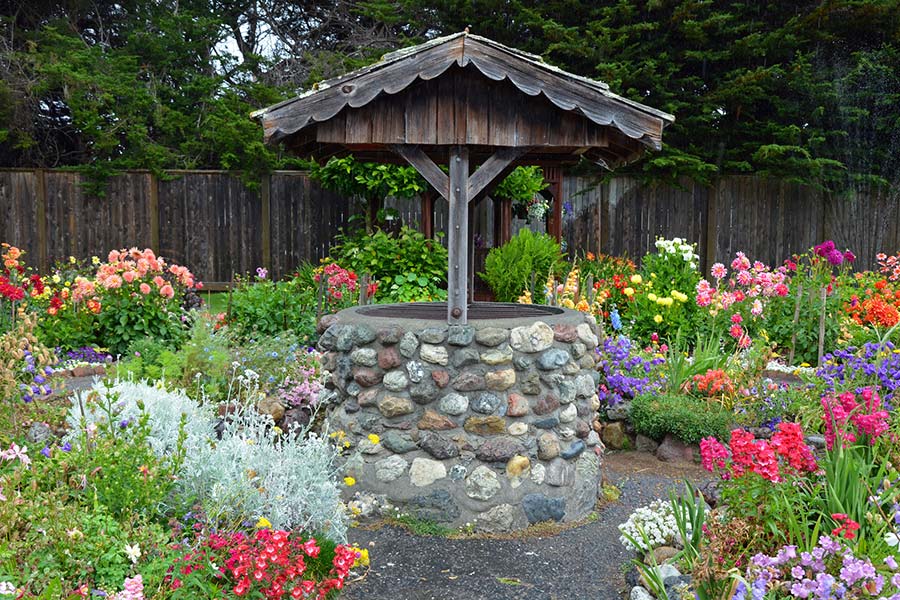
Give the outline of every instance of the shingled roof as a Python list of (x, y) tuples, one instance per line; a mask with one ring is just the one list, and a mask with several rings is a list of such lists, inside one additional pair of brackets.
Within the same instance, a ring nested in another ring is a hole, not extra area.
[[(348, 151), (378, 159), (390, 153), (389, 144), (419, 144), (433, 154), (437, 147), (452, 144), (468, 144), (477, 155), (477, 147), (529, 146), (530, 151), (518, 162), (565, 162), (585, 156), (610, 166), (633, 160), (647, 148), (660, 149), (663, 129), (674, 121), (674, 116), (612, 93), (605, 83), (582, 77), (544, 63), (540, 57), (464, 32), (386, 54), (380, 61), (337, 78), (321, 82), (300, 96), (252, 113), (262, 122), (267, 143), (284, 142), (296, 153), (325, 156)], [(455, 96), (455, 106), (441, 98), (430, 108), (419, 106), (416, 114), (410, 114), (427, 89), (435, 96)], [(438, 88), (437, 80), (454, 79), (454, 83)], [(520, 96), (530, 97), (517, 100), (511, 96), (510, 83)], [(523, 131), (534, 121), (539, 125), (538, 131)], [(519, 132), (511, 116), (519, 110)], [(484, 118), (472, 118), (476, 109), (484, 112)], [(393, 111), (386, 109), (385, 98), (390, 97)], [(504, 104), (485, 108), (485, 102)], [(451, 118), (449, 126), (441, 122)]]

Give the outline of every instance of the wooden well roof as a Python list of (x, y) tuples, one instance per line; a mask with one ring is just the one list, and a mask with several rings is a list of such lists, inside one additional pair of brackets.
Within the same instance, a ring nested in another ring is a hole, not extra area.
[(462, 32), (390, 53), (374, 64), (320, 84), (300, 96), (253, 113), (263, 124), (266, 142), (284, 142), (293, 153), (320, 158), (351, 153), (363, 160), (393, 162), (398, 160), (394, 145), (417, 145), (433, 160), (446, 164), (448, 146), (467, 145), (475, 163), (488, 159), (497, 148), (520, 148), (515, 164), (567, 164), (584, 157), (611, 168), (635, 159), (647, 148), (660, 149), (663, 129), (674, 121), (674, 116), (614, 94), (605, 83), (575, 75), (544, 63), (541, 58), (475, 35)]

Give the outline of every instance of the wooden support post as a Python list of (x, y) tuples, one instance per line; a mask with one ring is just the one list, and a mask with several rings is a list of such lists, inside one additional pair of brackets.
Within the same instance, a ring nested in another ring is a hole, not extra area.
[[(474, 279), (475, 273), (475, 265), (474, 260), (475, 252), (474, 235), (469, 235), (467, 239), (467, 270), (468, 276), (467, 280), (468, 298), (468, 302), (471, 303), (475, 301), (475, 283)], [(468, 221), (471, 226), (475, 223), (474, 214), (477, 206), (477, 202), (470, 202), (468, 213)]]
[(468, 240), (469, 190), (468, 181), (469, 173), (468, 150), (467, 146), (454, 146), (449, 151), (449, 222), (448, 245), (449, 262), (448, 267), (448, 324), (467, 324)]
[(562, 233), (562, 177), (561, 168), (557, 167), (546, 167), (544, 170), (546, 181), (550, 184), (549, 190), (553, 197), (553, 204), (551, 212), (548, 218), (547, 227), (548, 233), (555, 238), (557, 242), (561, 241)]

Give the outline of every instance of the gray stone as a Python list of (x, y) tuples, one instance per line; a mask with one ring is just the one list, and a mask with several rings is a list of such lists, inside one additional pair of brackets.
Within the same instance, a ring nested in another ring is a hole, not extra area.
[(574, 402), (576, 398), (575, 384), (571, 380), (563, 379), (558, 384), (559, 398), (560, 404), (568, 404)]
[(586, 323), (579, 324), (576, 329), (579, 340), (584, 343), (587, 347), (592, 349), (597, 347), (599, 341), (597, 337), (594, 333), (590, 325)]
[(513, 361), (514, 368), (519, 371), (525, 371), (530, 369), (533, 367), (534, 363), (533, 359), (525, 355), (520, 354), (514, 356)]
[(480, 358), (483, 363), (491, 366), (511, 363), (513, 359), (514, 354), (512, 350), (507, 344), (501, 347), (489, 350), (480, 354)]
[(537, 428), (542, 429), (553, 429), (559, 425), (559, 419), (556, 417), (548, 417), (536, 420), (531, 423), (531, 425)]
[(552, 413), (561, 406), (557, 396), (548, 393), (537, 402), (531, 410), (537, 415), (546, 415)]
[(645, 588), (642, 586), (635, 586), (631, 588), (629, 596), (629, 600), (654, 600), (654, 596)]
[(392, 455), (375, 463), (375, 475), (378, 480), (385, 483), (393, 481), (399, 478), (406, 470), (409, 462), (397, 455)]
[(354, 400), (349, 400), (343, 403), (342, 407), (345, 413), (349, 414), (353, 414), (360, 411), (360, 405)]
[(576, 342), (571, 345), (571, 353), (574, 358), (579, 359), (585, 355), (586, 351), (586, 346), (580, 342)]
[(381, 420), (377, 414), (369, 413), (362, 413), (357, 417), (357, 422), (362, 429), (368, 432), (375, 433), (381, 433), (383, 427)]
[(601, 464), (600, 457), (594, 453), (583, 453), (575, 463), (575, 483), (573, 492), (569, 495), (571, 511), (577, 515), (587, 514), (595, 507), (600, 491), (601, 474), (600, 469)]
[(334, 344), (334, 349), (340, 352), (348, 352), (354, 348), (368, 344), (375, 340), (376, 336), (372, 329), (364, 325), (344, 325), (340, 330)]
[(492, 327), (488, 327), (476, 330), (475, 339), (481, 345), (489, 347), (494, 347), (499, 345), (507, 340), (509, 333), (507, 329)]
[(383, 448), (379, 441), (378, 443), (374, 443), (368, 439), (365, 438), (359, 441), (358, 448), (359, 452), (363, 454), (370, 455), (374, 455), (379, 453)]
[(391, 345), (396, 344), (400, 341), (405, 333), (403, 329), (398, 326), (390, 326), (380, 329), (377, 333), (377, 338), (382, 345)]
[(519, 389), (523, 394), (530, 395), (536, 395), (540, 394), (542, 389), (539, 376), (536, 372), (532, 371), (521, 378), (519, 378)]
[(406, 358), (412, 358), (417, 350), (419, 344), (418, 339), (412, 332), (406, 332), (401, 338), (398, 346), (400, 354)]
[(431, 379), (429, 378), (422, 382), (412, 385), (409, 391), (410, 397), (419, 404), (426, 404), (436, 399), (440, 392)]
[(408, 362), (406, 365), (406, 369), (408, 374), (409, 380), (415, 383), (419, 383), (424, 379), (426, 372), (424, 366), (421, 362), (413, 360)]
[(412, 440), (409, 435), (397, 432), (398, 431), (389, 430), (381, 437), (380, 444), (390, 451), (398, 454), (402, 454), (417, 449), (417, 445)]
[(396, 417), (412, 413), (415, 409), (411, 401), (407, 398), (388, 395), (380, 399), (377, 404), (379, 411), (386, 417)]
[(360, 392), (357, 397), (357, 401), (360, 407), (365, 407), (374, 406), (376, 403), (379, 394), (379, 390), (376, 388), (372, 389), (368, 389)]
[(551, 348), (539, 355), (538, 362), (538, 368), (545, 370), (552, 370), (560, 368), (567, 364), (570, 360), (571, 357), (568, 351), (558, 348)]
[(352, 382), (346, 386), (346, 393), (351, 396), (354, 397), (358, 396), (362, 389), (356, 382)]
[(546, 476), (546, 469), (544, 465), (539, 463), (535, 463), (537, 464), (532, 465), (531, 472), (531, 480), (534, 484), (538, 485), (542, 485), (544, 483)]
[(464, 348), (457, 350), (453, 353), (452, 362), (453, 367), (458, 369), (467, 366), (477, 364), (480, 362), (480, 355), (478, 351), (473, 348)]
[[(53, 433), (49, 426), (41, 422), (35, 422), (30, 427), (26, 435), (26, 439), (29, 443), (37, 445), (43, 444), (53, 437)], [(285, 411), (282, 406), (282, 417)]]
[(491, 469), (485, 465), (478, 465), (469, 475), (466, 479), (465, 486), (466, 495), (477, 500), (487, 500), (494, 496), (502, 488), (497, 474)]
[(560, 427), (558, 430), (559, 437), (563, 440), (572, 440), (575, 436), (575, 430), (570, 427)]
[(591, 430), (585, 440), (586, 445), (592, 447), (597, 445), (601, 443), (599, 434), (595, 431)]
[(506, 436), (500, 436), (487, 439), (476, 451), (476, 457), (485, 462), (505, 462), (517, 454), (524, 453), (524, 449), (521, 444), (517, 439)]
[(561, 410), (559, 414), (559, 418), (561, 423), (571, 423), (576, 419), (577, 415), (577, 407), (573, 404), (568, 404)]
[(512, 530), (515, 519), (515, 508), (509, 504), (500, 504), (478, 515), (476, 525), (476, 530), (480, 532), (491, 533), (497, 533), (508, 532)]
[(655, 454), (658, 459), (662, 461), (692, 461), (694, 453), (693, 447), (683, 442), (675, 436), (671, 434), (667, 434), (660, 445), (657, 449)]
[(584, 441), (579, 439), (571, 443), (568, 448), (562, 451), (560, 455), (563, 459), (571, 459), (576, 457), (580, 455), (586, 449), (586, 445)]
[(450, 393), (442, 398), (439, 403), (439, 409), (443, 412), (447, 414), (456, 416), (465, 413), (468, 408), (469, 403), (468, 398), (456, 393)]
[(606, 417), (611, 421), (624, 421), (628, 419), (630, 413), (631, 403), (630, 401), (626, 400), (610, 406), (606, 409)]
[(423, 361), (444, 366), (446, 366), (449, 362), (449, 355), (446, 347), (424, 343), (420, 347), (420, 357)]
[(655, 453), (660, 444), (651, 438), (641, 434), (636, 434), (635, 444), (636, 450), (651, 453)]
[(407, 508), (411, 514), (420, 519), (435, 522), (449, 523), (458, 518), (461, 513), (460, 509), (447, 490), (434, 490), (430, 493), (425, 495), (418, 495), (413, 497), (407, 504)]
[(575, 469), (573, 465), (561, 458), (556, 458), (551, 461), (547, 467), (545, 482), (549, 485), (558, 487), (571, 486), (575, 481)]
[(365, 458), (358, 452), (354, 452), (345, 462), (342, 469), (344, 473), (355, 478), (361, 477), (364, 472), (365, 466)]
[[(327, 351), (334, 350), (338, 333), (342, 327), (339, 323), (334, 323), (326, 329), (326, 330), (320, 337), (317, 346), (320, 351)], [(333, 366), (332, 368), (327, 370), (333, 370)]]
[(574, 425), (575, 433), (576, 437), (583, 439), (587, 438), (590, 432), (592, 431), (590, 425), (585, 421), (581, 420), (577, 420)]
[(449, 472), (449, 478), (453, 481), (460, 481), (464, 479), (467, 474), (467, 467), (461, 464), (457, 464), (452, 466)]
[(826, 440), (824, 436), (816, 435), (806, 435), (805, 438), (805, 442), (810, 445), (818, 449), (822, 450), (826, 448)]
[(447, 328), (430, 327), (425, 329), (419, 333), (419, 337), (422, 342), (430, 344), (442, 344), (447, 338)]
[(356, 348), (351, 352), (350, 357), (353, 363), (358, 365), (372, 367), (377, 364), (377, 355), (375, 350), (371, 348)]
[(596, 359), (594, 353), (587, 353), (578, 360), (578, 365), (583, 369), (593, 369), (596, 364)]
[(461, 391), (476, 391), (485, 389), (485, 380), (483, 374), (479, 372), (471, 370), (467, 370), (460, 373), (453, 381), (451, 386), (454, 390)]
[(590, 374), (582, 373), (577, 376), (574, 383), (575, 393), (578, 398), (589, 398), (598, 391), (594, 383), (594, 381)]
[(399, 392), (404, 390), (408, 386), (409, 381), (405, 373), (400, 370), (393, 370), (385, 374), (382, 381), (383, 386), (390, 391)]
[(528, 425), (523, 422), (517, 422), (512, 424), (508, 428), (508, 434), (515, 436), (520, 436), (525, 434), (528, 430)]
[(553, 330), (544, 322), (538, 321), (529, 326), (517, 327), (510, 331), (510, 345), (516, 351), (529, 353), (540, 352), (547, 349), (552, 345), (554, 338)]
[(544, 432), (538, 439), (538, 458), (544, 460), (551, 460), (558, 457), (560, 452), (560, 446), (556, 435), (550, 432)]
[(487, 389), (499, 391), (506, 390), (515, 384), (516, 377), (514, 369), (504, 369), (502, 370), (485, 372), (485, 381)]
[(447, 475), (446, 467), (442, 462), (426, 458), (418, 457), (412, 460), (410, 471), (410, 481), (413, 486), (422, 487), (430, 485), (436, 481), (445, 478)]
[(666, 577), (663, 582), (667, 593), (670, 599), (678, 599), (688, 597), (690, 598), (695, 597), (690, 592), (692, 579), (690, 575), (680, 575), (678, 576), (674, 576)]
[(460, 452), (459, 448), (451, 439), (429, 431), (422, 434), (419, 440), (419, 447), (435, 458), (443, 460), (459, 456)]
[(481, 392), (475, 396), (474, 400), (470, 401), (470, 407), (472, 411), (483, 414), (494, 414), (500, 406), (502, 402), (501, 398), (489, 392)]
[(448, 344), (456, 346), (468, 346), (474, 341), (475, 331), (474, 327), (465, 325), (450, 325), (448, 339)]
[(548, 521), (561, 521), (565, 516), (565, 508), (566, 502), (565, 498), (552, 498), (542, 494), (528, 494), (523, 498), (522, 507), (530, 524)]

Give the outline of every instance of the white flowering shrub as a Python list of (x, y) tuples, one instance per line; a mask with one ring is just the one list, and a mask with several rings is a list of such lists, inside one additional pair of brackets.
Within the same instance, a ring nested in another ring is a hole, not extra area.
[(662, 238), (658, 238), (655, 243), (655, 247), (660, 255), (674, 255), (680, 257), (683, 262), (687, 263), (691, 269), (696, 269), (699, 262), (699, 257), (696, 253), (696, 244), (689, 244), (681, 238), (677, 237), (670, 240)]
[[(341, 501), (338, 483), (337, 449), (324, 438), (303, 430), (280, 432), (269, 415), (259, 414), (253, 407), (246, 407), (228, 417), (220, 428), (221, 440), (215, 432), (216, 419), (209, 405), (202, 405), (186, 395), (183, 390), (168, 390), (142, 382), (117, 381), (110, 383), (95, 383), (93, 389), (75, 393), (67, 417), (69, 442), (78, 444), (86, 430), (92, 435), (104, 421), (112, 420), (122, 425), (123, 434), (146, 411), (151, 432), (149, 442), (158, 455), (168, 454), (176, 447), (183, 414), (185, 419), (185, 458), (172, 501), (175, 511), (186, 510), (199, 502), (212, 522), (237, 524), (265, 517), (275, 528), (295, 529), (324, 534), (334, 541), (345, 542), (348, 517)], [(255, 382), (251, 376), (237, 385), (242, 390), (253, 390)]]
[[(681, 543), (673, 508), (670, 502), (656, 499), (647, 506), (638, 508), (631, 514), (626, 522), (618, 526), (622, 534), (619, 539), (626, 549), (635, 552), (645, 552), (657, 547)], [(686, 534), (691, 535), (689, 530)]]

